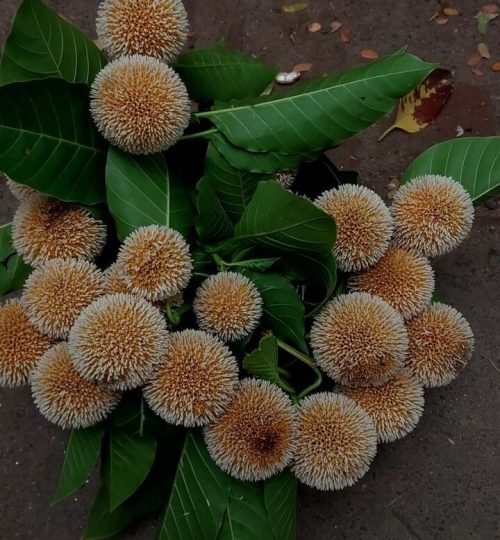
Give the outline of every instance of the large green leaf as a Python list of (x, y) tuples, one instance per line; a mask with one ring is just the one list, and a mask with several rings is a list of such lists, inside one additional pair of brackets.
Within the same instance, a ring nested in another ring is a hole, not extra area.
[(57, 489), (51, 504), (55, 504), (75, 493), (84, 483), (94, 468), (98, 458), (101, 448), (101, 444), (105, 429), (103, 424), (99, 424), (85, 429), (72, 430), (70, 434), (65, 453), (64, 461)]
[(19, 254), (15, 253), (9, 257), (7, 261), (0, 263), (0, 296), (19, 290), (23, 286), (26, 279), (32, 271), (32, 268), (24, 262), (22, 257)]
[(253, 197), (235, 229), (235, 239), (239, 242), (246, 242), (270, 250), (273, 254), (287, 252), (298, 253), (321, 254), (325, 255), (330, 253), (334, 244), (336, 236), (336, 229), (334, 220), (305, 198), (292, 194), (275, 181), (262, 181), (258, 185)]
[(305, 334), (304, 325), (305, 309), (294, 287), (284, 278), (277, 274), (261, 274), (254, 272), (249, 272), (245, 271), (245, 274), (254, 282), (262, 297), (263, 303), (263, 310), (262, 325), (266, 328), (272, 330), (275, 335), (287, 342), (291, 342), (303, 351), (307, 353), (307, 347), (305, 343)]
[(233, 225), (227, 214), (217, 193), (213, 188), (208, 178), (205, 176), (198, 184), (197, 206), (198, 212), (195, 223), (198, 234), (202, 242), (209, 243), (224, 239), (233, 234)]
[(15, 252), (15, 250), (12, 245), (11, 232), (12, 232), (11, 227), (12, 224), (10, 222), (0, 226), (0, 261), (4, 261), (11, 255)]
[(111, 429), (109, 443), (109, 454), (105, 464), (104, 474), (109, 491), (110, 511), (115, 510), (121, 503), (129, 498), (143, 483), (153, 464), (156, 451), (156, 441), (129, 435), (120, 429)]
[(220, 42), (209, 47), (197, 49), (179, 55), (174, 67), (181, 77), (186, 85), (191, 99), (195, 101), (228, 101), (235, 99), (257, 96), (270, 84), (276, 74), (277, 70), (241, 52), (229, 49)]
[(143, 397), (142, 392), (138, 391), (133, 391), (125, 393), (118, 407), (113, 413), (111, 419), (113, 428), (118, 429), (133, 437), (139, 438), (146, 437), (155, 437), (165, 424), (149, 407)]
[(407, 181), (417, 176), (425, 174), (435, 174), (449, 176), (461, 183), (475, 201), (500, 191), (500, 136), (494, 137), (478, 137), (451, 139), (433, 146), (426, 150), (412, 162), (404, 174), (403, 181)]
[(334, 146), (351, 136), (358, 133), (390, 112), (399, 99), (405, 95), (430, 73), (436, 65), (427, 63), (403, 50), (392, 55), (297, 87), (285, 93), (259, 98), (250, 102), (239, 102), (219, 106), (213, 110), (197, 113), (197, 117), (210, 119), (232, 144), (250, 151), (261, 152), (273, 151), (288, 154), (319, 150)]
[(0, 64), (0, 85), (15, 82), (20, 82), (53, 77), (61, 78), (67, 81), (91, 84), (97, 73), (106, 63), (105, 59), (94, 42), (82, 33), (80, 29), (59, 16), (40, 0), (23, 0), (16, 14), (10, 34), (5, 44), (3, 55)]
[(164, 225), (176, 229), (186, 237), (190, 236), (194, 220), (194, 212), (186, 186), (177, 178), (170, 174), (165, 158), (161, 153), (148, 156), (138, 156), (125, 153), (111, 146), (109, 150), (106, 168), (106, 184), (108, 205), (117, 225), (118, 237), (122, 239), (139, 226), (154, 224)]
[(295, 537), (295, 515), (297, 495), (297, 482), (296, 477), (288, 470), (269, 479), (265, 484), (265, 503), (269, 516), (269, 520), (276, 538), (282, 540), (293, 540)]
[(106, 142), (99, 136), (90, 117), (88, 108), (89, 98), (88, 89), (83, 85), (72, 84), (58, 79), (47, 79), (25, 83), (14, 83), (0, 88), (0, 169), (14, 180), (31, 186), (37, 190), (66, 201), (74, 201), (86, 204), (93, 204), (105, 201), (104, 180), (104, 166)]

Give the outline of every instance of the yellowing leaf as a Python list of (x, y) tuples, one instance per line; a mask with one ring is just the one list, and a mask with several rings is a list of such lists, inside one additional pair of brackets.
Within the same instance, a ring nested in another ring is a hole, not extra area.
[(298, 3), (287, 4), (283, 5), (282, 8), (283, 12), (288, 13), (294, 13), (308, 8), (308, 2), (296, 2)]
[(458, 9), (451, 7), (446, 7), (442, 9), (444, 15), (449, 16), (456, 16), (460, 15), (460, 13)]
[(488, 46), (484, 43), (479, 43), (477, 49), (480, 54), (482, 58), (488, 59), (492, 58), (491, 57)]
[(388, 133), (397, 128), (405, 131), (409, 133), (417, 133), (433, 122), (440, 112), (453, 90), (453, 76), (451, 72), (445, 69), (437, 68), (413, 91), (400, 100), (397, 115), (394, 124), (387, 129), (380, 137), (379, 141), (383, 139)]

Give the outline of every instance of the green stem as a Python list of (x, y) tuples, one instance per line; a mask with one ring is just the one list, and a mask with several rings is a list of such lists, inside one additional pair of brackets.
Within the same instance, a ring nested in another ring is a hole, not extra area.
[(226, 269), (226, 265), (227, 263), (216, 253), (212, 253), (212, 256), (220, 272), (224, 272)]
[(212, 128), (207, 130), (194, 133), (182, 136), (180, 139), (182, 141), (194, 139), (206, 137), (208, 135), (210, 135), (218, 132), (218, 128)]

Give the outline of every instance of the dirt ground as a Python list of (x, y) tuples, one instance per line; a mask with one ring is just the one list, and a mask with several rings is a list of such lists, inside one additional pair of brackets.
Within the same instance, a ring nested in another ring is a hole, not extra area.
[[(427, 392), (425, 414), (416, 431), (401, 442), (380, 446), (378, 455), (368, 475), (354, 487), (337, 493), (323, 493), (301, 488), (298, 512), (297, 534), (298, 540), (359, 539), (500, 539), (498, 505), (500, 478), (499, 410), (500, 406), (500, 212), (494, 199), (479, 209), (470, 239), (454, 254), (435, 260), (438, 297), (462, 311), (474, 329), (477, 346), (473, 360), (456, 382), (448, 387)], [(483, 77), (473, 74), (465, 61), (480, 41), (487, 41), (494, 61), (500, 60), (500, 18), (492, 23), (485, 39), (476, 31), (474, 16), (484, 1), (458, 0), (451, 3), (463, 13), (443, 26), (428, 21), (436, 11), (437, 1), (417, 0), (309, 0), (309, 9), (291, 15), (280, 12), (282, 0), (185, 0), (193, 33), (189, 46), (201, 45), (222, 36), (229, 46), (240, 48), (288, 71), (297, 62), (312, 62), (313, 67), (306, 79), (361, 61), (360, 49), (372, 48), (384, 55), (406, 44), (417, 55), (455, 71), (457, 88), (437, 121), (418, 135), (394, 132), (379, 144), (376, 139), (391, 122), (386, 119), (330, 154), (338, 166), (359, 171), (365, 183), (385, 195), (390, 176), (400, 176), (412, 158), (436, 142), (454, 137), (460, 125), (467, 135), (492, 135), (498, 133), (500, 106), (500, 73), (493, 73), (485, 61)], [(1, 539), (73, 540), (79, 538), (94, 487), (92, 483), (80, 496), (52, 509), (48, 504), (56, 486), (66, 435), (45, 422), (32, 405), (28, 390), (17, 391), (0, 390), (0, 469)], [(93, 35), (97, 0), (50, 0), (49, 4)], [(326, 26), (336, 18), (353, 31), (352, 43), (342, 43), (338, 34), (308, 33), (304, 25), (315, 20)], [(5, 39), (18, 0), (0, 0), (0, 43)], [(0, 185), (0, 222), (9, 221), (16, 204)], [(119, 538), (152, 539), (154, 522), (148, 521)]]

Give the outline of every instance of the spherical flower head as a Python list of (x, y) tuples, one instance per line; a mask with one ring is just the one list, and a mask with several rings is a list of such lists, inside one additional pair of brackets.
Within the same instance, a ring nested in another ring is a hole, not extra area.
[(365, 411), (351, 399), (340, 394), (322, 392), (304, 398), (299, 407), (297, 427), (295, 460), (293, 471), (299, 480), (308, 486), (323, 490), (339, 490), (352, 485), (366, 473), (376, 453), (377, 435), (373, 422)]
[(32, 372), (36, 364), (51, 345), (50, 339), (41, 333), (33, 326), (19, 300), (15, 299), (6, 301), (0, 308), (0, 386), (11, 388), (20, 386), (28, 383)]
[(435, 283), (433, 270), (427, 259), (414, 253), (391, 246), (375, 266), (357, 275), (351, 277), (349, 281), (349, 290), (366, 292), (380, 297), (393, 307), (406, 319), (410, 318), (421, 312), (430, 304), (434, 290)]
[(69, 334), (69, 350), (77, 369), (85, 379), (106, 384), (116, 389), (125, 390), (140, 386), (148, 380), (154, 368), (165, 354), (168, 338), (165, 321), (159, 311), (147, 301), (131, 295), (117, 294), (103, 296), (85, 308), (77, 319)]
[(188, 35), (188, 22), (186, 12), (181, 0), (105, 0), (99, 5), (96, 26), (98, 38), (106, 53), (112, 58), (137, 54), (154, 57), (169, 63), (174, 60), (177, 55), (182, 49)]
[(430, 257), (445, 254), (452, 250), (466, 238), (471, 229), (474, 216), (474, 209), (470, 196), (464, 188), (450, 177), (435, 175), (425, 175), (415, 178), (400, 188), (395, 194), (392, 205), (392, 212), (395, 227), (393, 242), (398, 246), (421, 254)]
[(161, 363), (155, 371), (144, 391), (144, 395), (152, 410), (169, 423), (188, 427), (204, 425), (213, 421), (223, 412), (234, 393), (238, 378), (238, 366), (236, 360), (227, 347), (215, 337), (202, 331), (193, 330), (171, 333), (167, 351)]
[(410, 370), (425, 387), (439, 387), (449, 384), (467, 364), (472, 355), (474, 344), (473, 333), (467, 321), (456, 309), (441, 303), (434, 303), (423, 312), (406, 323), (409, 340), (409, 344), (406, 365)]
[(240, 382), (237, 392), (225, 412), (211, 425), (205, 428), (205, 439), (209, 453), (214, 461), (223, 471), (240, 480), (247, 481), (264, 480), (282, 471), (291, 461), (294, 451), (296, 410), (287, 395), (277, 386), (267, 381), (254, 379), (246, 379)]
[(184, 239), (177, 231), (163, 226), (152, 225), (138, 228), (127, 237), (121, 247), (118, 257), (117, 262), (122, 268), (126, 282), (132, 292), (151, 301), (163, 300), (179, 293), (186, 287), (191, 277), (192, 269), (192, 263), (189, 248)]
[(367, 293), (358, 292), (339, 296), (327, 304), (315, 319), (311, 331), (311, 343), (317, 364), (332, 378), (345, 386), (365, 386), (382, 384), (391, 378), (403, 365), (408, 343), (407, 335), (401, 315), (382, 299)]
[(234, 272), (221, 272), (206, 279), (197, 290), (193, 308), (200, 328), (217, 335), (225, 341), (235, 341), (251, 334), (257, 326), (262, 315), (262, 299), (260, 294), (253, 282), (245, 276)]
[(6, 183), (10, 191), (15, 198), (19, 201), (26, 199), (34, 195), (38, 195), (38, 192), (28, 185), (17, 182), (10, 179), (7, 179)]
[(391, 442), (402, 438), (411, 432), (416, 426), (423, 412), (424, 400), (423, 387), (408, 369), (402, 369), (389, 381), (377, 387), (342, 388), (342, 393), (353, 400), (365, 410), (373, 421), (378, 437), (379, 442)]
[(32, 379), (32, 392), (35, 403), (41, 413), (46, 419), (64, 429), (80, 429), (96, 424), (104, 419), (118, 403), (120, 394), (103, 385), (84, 379), (75, 368), (66, 343), (58, 343), (47, 351), (35, 368)]
[(371, 190), (363, 186), (347, 184), (325, 192), (314, 202), (317, 206), (335, 220), (337, 228), (337, 237), (334, 249), (334, 253), (339, 269), (346, 272), (359, 271), (370, 267), (380, 259), (388, 248), (393, 229), (392, 219), (389, 210), (379, 196)]
[(285, 188), (288, 189), (290, 188), (296, 179), (298, 171), (295, 169), (289, 169), (287, 170), (281, 170), (276, 173), (275, 178), (276, 181)]
[(81, 311), (104, 293), (103, 273), (92, 263), (88, 261), (73, 259), (51, 259), (34, 270), (25, 283), (22, 302), (28, 316), (33, 324), (43, 333), (54, 339), (67, 339), (70, 330)]
[(103, 223), (92, 216), (87, 210), (80, 206), (40, 195), (30, 197), (23, 200), (14, 216), (12, 224), (12, 243), (17, 252), (21, 254), (25, 261), (34, 266), (40, 265), (50, 259), (59, 258), (74, 258), (92, 260), (101, 252), (106, 240), (106, 229)]
[(91, 103), (90, 108), (93, 119), (102, 135), (112, 144), (125, 151), (134, 154), (149, 154), (163, 151), (176, 143), (188, 125), (191, 109), (186, 87), (177, 74), (169, 67), (157, 59), (137, 55), (120, 58), (108, 64), (100, 71), (91, 87)]

